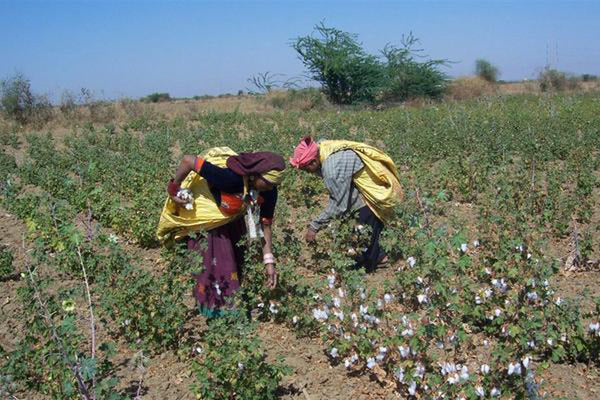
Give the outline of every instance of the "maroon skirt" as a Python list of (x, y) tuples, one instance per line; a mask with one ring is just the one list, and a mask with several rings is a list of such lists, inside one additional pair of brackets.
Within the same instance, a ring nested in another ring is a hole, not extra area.
[(208, 231), (206, 239), (208, 247), (202, 246), (203, 237), (198, 240), (188, 239), (187, 245), (188, 250), (196, 252), (202, 255), (204, 269), (202, 273), (194, 274), (196, 282), (193, 292), (200, 308), (210, 312), (228, 308), (231, 304), (231, 295), (240, 288), (242, 276), (242, 265), (244, 257), (244, 249), (238, 245), (241, 238), (246, 232), (246, 228), (243, 217), (222, 226)]

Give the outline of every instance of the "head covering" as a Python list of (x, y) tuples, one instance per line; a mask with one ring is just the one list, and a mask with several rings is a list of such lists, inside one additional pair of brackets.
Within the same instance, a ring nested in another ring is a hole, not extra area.
[(226, 166), (238, 175), (245, 176), (256, 174), (261, 176), (272, 184), (278, 184), (281, 182), (283, 175), (282, 173), (285, 168), (285, 161), (280, 155), (270, 152), (256, 152), (254, 153), (240, 153), (239, 155), (229, 157), (226, 162)]
[(319, 148), (317, 143), (309, 136), (308, 136), (301, 139), (299, 144), (296, 147), (294, 151), (293, 157), (289, 160), (292, 166), (296, 168), (300, 168), (304, 167), (317, 158)]
[(271, 183), (276, 185), (280, 184), (283, 178), (283, 171), (281, 171), (273, 169), (273, 170), (268, 171), (261, 174), (260, 174), (262, 178)]

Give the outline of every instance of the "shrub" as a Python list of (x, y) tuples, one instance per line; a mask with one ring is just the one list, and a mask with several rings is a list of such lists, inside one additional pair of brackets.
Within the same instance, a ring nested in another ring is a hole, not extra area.
[(166, 101), (170, 101), (171, 99), (169, 93), (162, 93), (156, 92), (149, 95), (141, 100), (153, 103), (154, 103)]
[(576, 89), (578, 86), (578, 79), (575, 77), (568, 77), (566, 73), (558, 70), (546, 67), (540, 74), (538, 80), (539, 80), (540, 90), (544, 92), (553, 90), (558, 91), (569, 89)]
[(0, 245), (0, 277), (6, 276), (10, 275), (14, 273), (13, 262), (13, 257), (12, 253), (9, 248)]
[(391, 45), (386, 46), (382, 52), (386, 60), (384, 64), (384, 81), (383, 100), (402, 101), (407, 99), (420, 97), (439, 98), (443, 94), (446, 89), (446, 76), (437, 68), (441, 65), (445, 65), (446, 60), (431, 60), (423, 62), (418, 62), (414, 59), (421, 50), (413, 50), (413, 46), (418, 43), (418, 40), (411, 34), (401, 40), (403, 47), (399, 48)]
[(493, 65), (488, 61), (484, 59), (477, 59), (475, 63), (475, 74), (479, 77), (487, 81), (493, 83), (497, 82), (497, 79), (499, 75), (499, 71), (497, 67)]
[(32, 93), (29, 79), (23, 75), (19, 73), (0, 82), (0, 108), (8, 118), (23, 124), (31, 123), (42, 124), (48, 121), (52, 115), (52, 110), (50, 102), (46, 96), (37, 96)]
[(598, 76), (590, 74), (582, 74), (581, 77), (582, 81), (585, 82), (596, 81), (598, 80)]
[(202, 399), (263, 399), (268, 400), (277, 398), (276, 393), (280, 380), (285, 374), (289, 373), (289, 369), (280, 362), (273, 364), (268, 363), (260, 342), (256, 335), (254, 325), (239, 320), (234, 317), (222, 317), (210, 322), (203, 341), (205, 346), (196, 350), (201, 353), (201, 361), (194, 365), (196, 381), (192, 388), (193, 392)]

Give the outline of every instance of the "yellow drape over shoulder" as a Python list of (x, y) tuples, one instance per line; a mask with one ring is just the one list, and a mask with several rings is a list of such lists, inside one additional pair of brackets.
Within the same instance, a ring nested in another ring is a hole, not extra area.
[(338, 151), (350, 149), (354, 151), (360, 158), (365, 167), (355, 174), (353, 178), (353, 182), (363, 197), (369, 208), (384, 222), (389, 222), (393, 214), (393, 208), (402, 200), (403, 192), (399, 180), (399, 175), (392, 159), (383, 152), (376, 148), (363, 143), (341, 140), (329, 140), (319, 143), (319, 157), (322, 164), (328, 156)]
[[(206, 180), (194, 172), (190, 172), (180, 186), (192, 191), (194, 199), (194, 207), (191, 211), (179, 206), (167, 196), (160, 218), (157, 231), (157, 236), (160, 241), (182, 238), (194, 231), (213, 229), (226, 224), (237, 218), (245, 212), (245, 207), (237, 215), (224, 215), (217, 205)], [(207, 150), (200, 155), (207, 161), (219, 167), (225, 167), (228, 157), (238, 155), (228, 147), (215, 147)]]

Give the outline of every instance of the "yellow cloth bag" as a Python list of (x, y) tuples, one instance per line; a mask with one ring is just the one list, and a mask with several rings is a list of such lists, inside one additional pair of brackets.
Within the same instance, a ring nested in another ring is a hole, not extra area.
[[(157, 238), (161, 241), (183, 238), (192, 232), (200, 230), (210, 230), (226, 224), (236, 219), (245, 212), (246, 206), (242, 207), (239, 213), (234, 215), (227, 215), (221, 212), (209, 188), (208, 182), (195, 172), (190, 172), (181, 184), (181, 188), (189, 189), (193, 193), (194, 201), (194, 208), (190, 210), (180, 207), (168, 196), (165, 202), (160, 218), (157, 230)], [(210, 163), (220, 167), (226, 167), (226, 162), (229, 157), (238, 154), (228, 147), (215, 147), (205, 151), (200, 156)], [(247, 190), (247, 182), (244, 178), (244, 184)]]
[(389, 222), (393, 215), (393, 208), (403, 199), (403, 191), (399, 181), (399, 174), (392, 159), (379, 149), (363, 143), (343, 140), (327, 140), (319, 143), (319, 151), (321, 164), (325, 161), (328, 156), (338, 151), (349, 149), (355, 151), (365, 166), (353, 176), (353, 182), (363, 197), (368, 207), (374, 212), (376, 216), (384, 222)]

